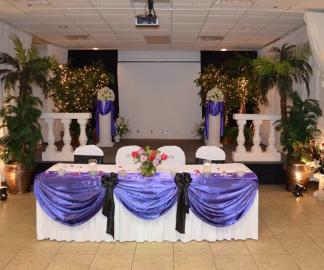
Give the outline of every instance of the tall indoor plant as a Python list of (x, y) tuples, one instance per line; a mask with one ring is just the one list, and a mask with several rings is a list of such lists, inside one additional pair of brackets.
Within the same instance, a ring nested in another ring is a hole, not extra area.
[(310, 76), (312, 73), (312, 68), (308, 61), (311, 55), (311, 51), (309, 43), (302, 43), (304, 44), (294, 45), (284, 44), (280, 47), (273, 47), (270, 51), (271, 55), (258, 58), (252, 61), (253, 72), (261, 88), (265, 91), (269, 90), (274, 87), (276, 87), (280, 96), (280, 105), (282, 118), (287, 118), (287, 101), (293, 92), (293, 83), (304, 83), (308, 94), (309, 94), (309, 84)]
[(40, 57), (35, 48), (24, 48), (21, 42), (17, 36), (13, 36), (12, 39), (15, 49), (15, 58), (6, 53), (0, 53), (0, 64), (4, 66), (0, 71), (0, 75), (4, 88), (9, 95), (5, 100), (6, 104), (0, 113), (3, 124), (1, 128), (6, 131), (6, 135), (0, 139), (1, 148), (0, 157), (6, 162), (4, 170), (4, 173), (10, 193), (24, 193), (29, 191), (31, 180), (31, 171), (35, 162), (35, 154), (37, 143), (41, 138), (41, 133), (40, 126), (37, 121), (41, 113), (37, 107), (41, 105), (40, 100), (32, 95), (34, 85), (40, 87), (46, 96), (51, 91), (50, 75), (53, 59), (48, 57)]
[(313, 99), (307, 99), (303, 101), (296, 91), (291, 94), (292, 105), (287, 106), (287, 117), (280, 120), (276, 123), (277, 128), (282, 131), (280, 139), (283, 148), (287, 153), (287, 162), (285, 170), (286, 172), (286, 185), (288, 190), (292, 191), (297, 183), (306, 186), (308, 182), (311, 171), (305, 163), (305, 159), (308, 155), (308, 148), (307, 147), (310, 143), (321, 131), (317, 128), (317, 123), (318, 117), (322, 115), (322, 112), (318, 101)]

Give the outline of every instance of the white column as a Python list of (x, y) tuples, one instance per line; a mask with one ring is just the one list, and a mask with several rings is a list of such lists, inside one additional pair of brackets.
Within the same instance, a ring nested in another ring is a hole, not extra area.
[(63, 139), (64, 145), (62, 151), (63, 152), (70, 153), (68, 152), (73, 152), (72, 146), (70, 145), (71, 143), (70, 128), (70, 124), (72, 119), (70, 119), (66, 118), (61, 120), (63, 124), (64, 130), (64, 134)]
[(260, 125), (261, 125), (263, 121), (261, 120), (253, 120), (254, 128), (253, 145), (251, 152), (256, 153), (261, 153), (262, 151), (260, 144), (261, 143), (260, 130)]
[(275, 128), (274, 123), (276, 122), (273, 120), (271, 120), (269, 121), (270, 125), (270, 132), (268, 140), (268, 144), (269, 143), (266, 151), (269, 153), (277, 153), (276, 145)]
[(236, 149), (236, 153), (241, 153), (246, 152), (246, 149), (244, 145), (245, 141), (244, 132), (244, 127), (246, 123), (246, 120), (237, 120), (238, 127), (238, 131), (237, 144), (238, 144)]
[(207, 145), (211, 145), (221, 147), (222, 145), (220, 142), (220, 129), (221, 119), (220, 114), (214, 116), (210, 114), (208, 116), (209, 129), (208, 127), (208, 138)]
[(81, 146), (82, 146), (86, 145), (87, 141), (86, 129), (87, 119), (78, 119), (78, 122), (80, 126), (80, 134), (79, 141)]
[(57, 151), (56, 147), (54, 143), (55, 143), (55, 139), (53, 131), (53, 125), (54, 119), (50, 118), (45, 118), (44, 121), (46, 122), (48, 130), (47, 135), (47, 141), (48, 145), (45, 152), (49, 153), (51, 152), (55, 152)]
[[(113, 145), (111, 134), (111, 111), (109, 114), (103, 115), (99, 114), (99, 128), (100, 126), (99, 142), (97, 145), (101, 147), (112, 147)], [(103, 108), (105, 106), (105, 102), (103, 102), (102, 104)]]

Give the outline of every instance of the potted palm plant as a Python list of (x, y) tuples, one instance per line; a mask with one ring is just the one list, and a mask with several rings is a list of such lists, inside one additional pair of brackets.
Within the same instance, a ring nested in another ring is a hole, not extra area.
[(35, 48), (31, 48), (25, 49), (17, 36), (11, 37), (15, 47), (15, 58), (6, 53), (0, 53), (0, 64), (4, 66), (0, 71), (0, 77), (6, 92), (9, 96), (5, 100), (5, 105), (0, 114), (3, 123), (1, 127), (5, 132), (6, 135), (0, 139), (0, 158), (6, 162), (4, 170), (4, 174), (10, 193), (24, 193), (29, 191), (31, 182), (31, 171), (35, 162), (35, 154), (37, 143), (42, 137), (41, 135), (40, 126), (37, 121), (41, 113), (38, 108), (41, 104), (40, 100), (32, 95), (33, 85), (42, 89), (45, 95), (49, 94), (51, 88), (50, 75), (53, 59), (48, 57), (40, 57)]
[(313, 139), (321, 132), (317, 127), (317, 120), (322, 114), (322, 112), (318, 101), (313, 99), (307, 99), (303, 101), (296, 91), (291, 94), (292, 105), (287, 106), (287, 117), (277, 121), (276, 126), (281, 132), (280, 140), (284, 150), (287, 152), (287, 162), (285, 167), (286, 177), (286, 184), (287, 190), (292, 191), (295, 187), (297, 183), (305, 187), (308, 183), (311, 172), (311, 168), (306, 165), (308, 153), (308, 146)]
[(283, 44), (281, 48), (277, 47), (273, 47), (270, 51), (271, 55), (260, 57), (252, 61), (253, 72), (263, 93), (275, 87), (278, 91), (280, 96), (280, 105), (282, 118), (287, 118), (287, 101), (293, 92), (293, 83), (304, 83), (308, 94), (310, 89), (309, 86), (310, 75), (312, 74), (312, 69), (308, 61), (311, 55), (311, 51), (309, 43), (301, 43), (303, 44), (295, 45)]

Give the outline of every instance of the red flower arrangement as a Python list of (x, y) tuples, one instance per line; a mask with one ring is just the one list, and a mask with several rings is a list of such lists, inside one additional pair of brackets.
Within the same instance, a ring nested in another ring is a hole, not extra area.
[(137, 151), (132, 151), (131, 155), (135, 163), (139, 163), (141, 164), (140, 169), (142, 175), (145, 176), (150, 176), (154, 175), (156, 171), (156, 167), (163, 161), (167, 159), (167, 155), (165, 153), (161, 153), (160, 151), (152, 149), (148, 146), (141, 148)]

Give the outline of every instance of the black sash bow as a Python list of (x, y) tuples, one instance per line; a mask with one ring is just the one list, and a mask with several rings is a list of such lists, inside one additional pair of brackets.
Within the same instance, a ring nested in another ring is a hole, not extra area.
[(114, 187), (117, 185), (118, 181), (118, 175), (115, 173), (110, 173), (110, 175), (107, 175), (103, 176), (101, 182), (102, 186), (106, 188), (103, 207), (102, 212), (103, 215), (107, 217), (107, 222), (106, 233), (112, 235), (113, 238), (114, 236), (114, 220), (115, 206), (113, 192)]
[(189, 212), (189, 204), (188, 189), (191, 182), (192, 181), (191, 176), (189, 173), (177, 173), (175, 176), (175, 182), (178, 187), (178, 199), (177, 204), (176, 225), (176, 231), (183, 234), (185, 231), (186, 214), (190, 213)]

